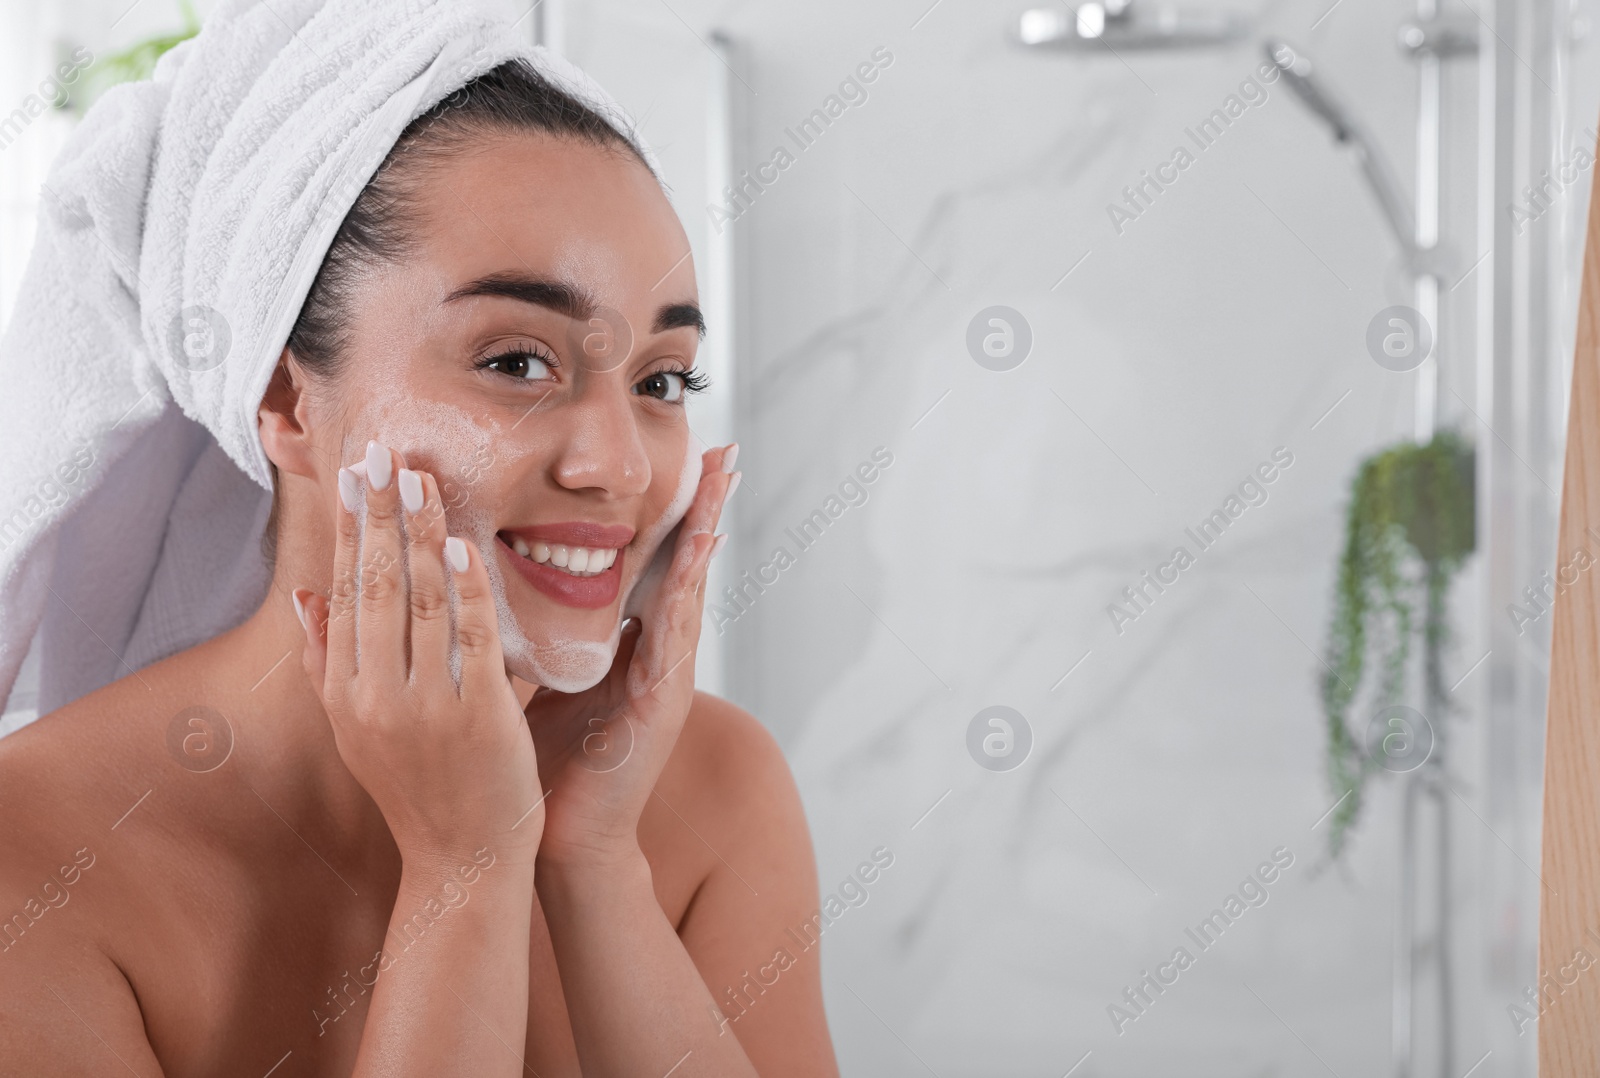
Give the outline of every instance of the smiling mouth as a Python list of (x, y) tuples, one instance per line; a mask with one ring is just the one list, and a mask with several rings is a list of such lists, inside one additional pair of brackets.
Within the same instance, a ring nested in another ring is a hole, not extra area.
[(615, 603), (619, 595), (622, 572), (627, 559), (626, 549), (636, 536), (633, 528), (622, 525), (603, 525), (586, 522), (572, 522), (498, 531), (496, 546), (514, 573), (538, 591), (564, 605), (580, 609), (600, 609)]
[(617, 548), (582, 547), (547, 543), (541, 540), (529, 542), (518, 536), (507, 537), (502, 534), (501, 539), (519, 556), (537, 564), (550, 566), (575, 577), (595, 577), (611, 568), (620, 552)]

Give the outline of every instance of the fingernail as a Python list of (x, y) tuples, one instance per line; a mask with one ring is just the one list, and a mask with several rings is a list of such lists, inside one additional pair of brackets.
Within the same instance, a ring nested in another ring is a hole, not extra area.
[(468, 569), (470, 562), (470, 556), (465, 542), (458, 537), (451, 536), (446, 539), (445, 546), (445, 552), (447, 560), (456, 572), (464, 572)]
[(740, 446), (736, 443), (732, 443), (723, 453), (721, 470), (726, 474), (733, 472), (735, 463), (737, 459)]
[(306, 622), (306, 617), (304, 603), (300, 597), (300, 589), (296, 589), (291, 592), (291, 596), (297, 617), (304, 629)]
[(402, 502), (408, 512), (415, 514), (421, 510), (424, 500), (423, 487), (419, 473), (408, 469), (400, 469), (398, 480), (398, 488)]
[(348, 468), (341, 468), (338, 473), (338, 485), (340, 497), (345, 509), (350, 512), (355, 512), (359, 494), (357, 478)]
[(742, 479), (742, 472), (734, 472), (723, 499), (722, 506), (724, 509), (738, 487)]
[(392, 460), (388, 448), (375, 441), (370, 441), (367, 448), (365, 461), (369, 485), (376, 491), (383, 491), (388, 487), (392, 474)]
[(715, 538), (710, 553), (708, 557), (708, 561), (715, 558), (721, 551), (729, 538), (728, 533), (722, 533)]

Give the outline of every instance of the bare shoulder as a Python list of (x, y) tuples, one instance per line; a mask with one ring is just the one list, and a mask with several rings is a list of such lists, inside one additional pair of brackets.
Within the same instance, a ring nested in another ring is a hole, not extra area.
[(697, 692), (678, 745), (656, 788), (665, 809), (654, 814), (653, 826), (676, 841), (677, 863), (667, 869), (691, 895), (677, 922), (679, 936), (716, 1001), (723, 1032), (734, 1032), (759, 1073), (775, 1078), (837, 1076), (824, 1013), (817, 946), (811, 945), (819, 907), (816, 868), (800, 796), (777, 741), (757, 719), (737, 706), (709, 694)]
[(669, 766), (684, 769), (686, 776), (700, 782), (717, 784), (727, 793), (745, 786), (758, 788), (774, 779), (792, 785), (787, 764), (776, 740), (762, 723), (747, 711), (717, 696), (697, 691)]
[(679, 813), (701, 818), (728, 841), (739, 842), (762, 834), (771, 839), (774, 826), (804, 827), (798, 791), (778, 742), (762, 723), (744, 709), (711, 694), (696, 692), (679, 741), (658, 785), (658, 791)]
[(142, 1074), (160, 1072), (145, 1037), (139, 1006), (128, 981), (100, 944), (109, 902), (116, 894), (117, 814), (127, 807), (115, 778), (128, 747), (118, 734), (137, 700), (113, 684), (0, 740), (0, 810), (8, 824), (0, 833), (0, 1007), (0, 1066), (7, 1073), (54, 1075), (109, 1072), (119, 1067), (118, 1056)]
[(90, 941), (98, 935), (98, 914), (106, 912), (95, 893), (115, 890), (130, 876), (126, 866), (142, 859), (128, 856), (132, 844), (127, 828), (117, 830), (122, 817), (156, 781), (155, 755), (142, 743), (150, 740), (149, 690), (119, 680), (0, 739), (0, 817), (8, 822), (0, 831), (0, 961), (7, 961), (25, 933), (31, 955), (69, 937)]
[(137, 999), (127, 979), (111, 960), (86, 941), (63, 935), (57, 939), (25, 938), (13, 942), (0, 958), (0, 1042), (0, 1071), (46, 1077), (114, 1073), (125, 1067), (142, 1076), (162, 1073), (148, 1040)]
[(132, 778), (144, 754), (136, 732), (149, 725), (141, 697), (150, 694), (130, 692), (126, 682), (120, 681), (96, 691), (0, 739), (0, 812), (12, 824), (0, 833), (0, 869), (31, 851), (53, 855), (60, 843), (85, 831), (105, 833), (116, 820), (115, 814), (102, 820), (102, 810), (116, 803), (120, 785), (115, 781), (119, 774)]
[(716, 696), (697, 691), (678, 743), (658, 782), (651, 806), (641, 824), (641, 839), (663, 853), (671, 852), (672, 865), (661, 864), (657, 871), (669, 871), (692, 893), (708, 880), (720, 880), (744, 893), (809, 888), (814, 872), (810, 840), (798, 791), (778, 742), (759, 720), (743, 709)]

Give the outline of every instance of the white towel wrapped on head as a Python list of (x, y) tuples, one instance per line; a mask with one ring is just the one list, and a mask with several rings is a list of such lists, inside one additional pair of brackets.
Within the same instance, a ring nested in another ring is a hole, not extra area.
[(328, 246), (352, 203), (408, 123), (476, 76), (518, 56), (625, 132), (627, 115), (581, 72), (548, 51), (522, 43), (517, 29), (495, 10), (458, 0), (224, 0), (197, 36), (162, 57), (153, 80), (113, 88), (89, 112), (54, 164), (44, 187), (37, 239), (0, 352), (0, 699), (7, 699), (35, 632), (41, 632), (40, 714), (236, 625), (264, 600), (269, 579), (259, 543), (270, 503), (270, 471), (257, 432), (258, 405)]

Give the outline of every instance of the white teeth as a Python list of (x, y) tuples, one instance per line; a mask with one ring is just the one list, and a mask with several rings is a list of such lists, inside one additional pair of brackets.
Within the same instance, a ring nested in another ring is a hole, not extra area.
[(510, 545), (517, 554), (539, 564), (548, 564), (561, 569), (573, 575), (592, 576), (608, 570), (614, 565), (619, 552), (616, 548), (590, 548), (574, 547), (537, 541), (530, 543), (520, 537), (513, 537)]

